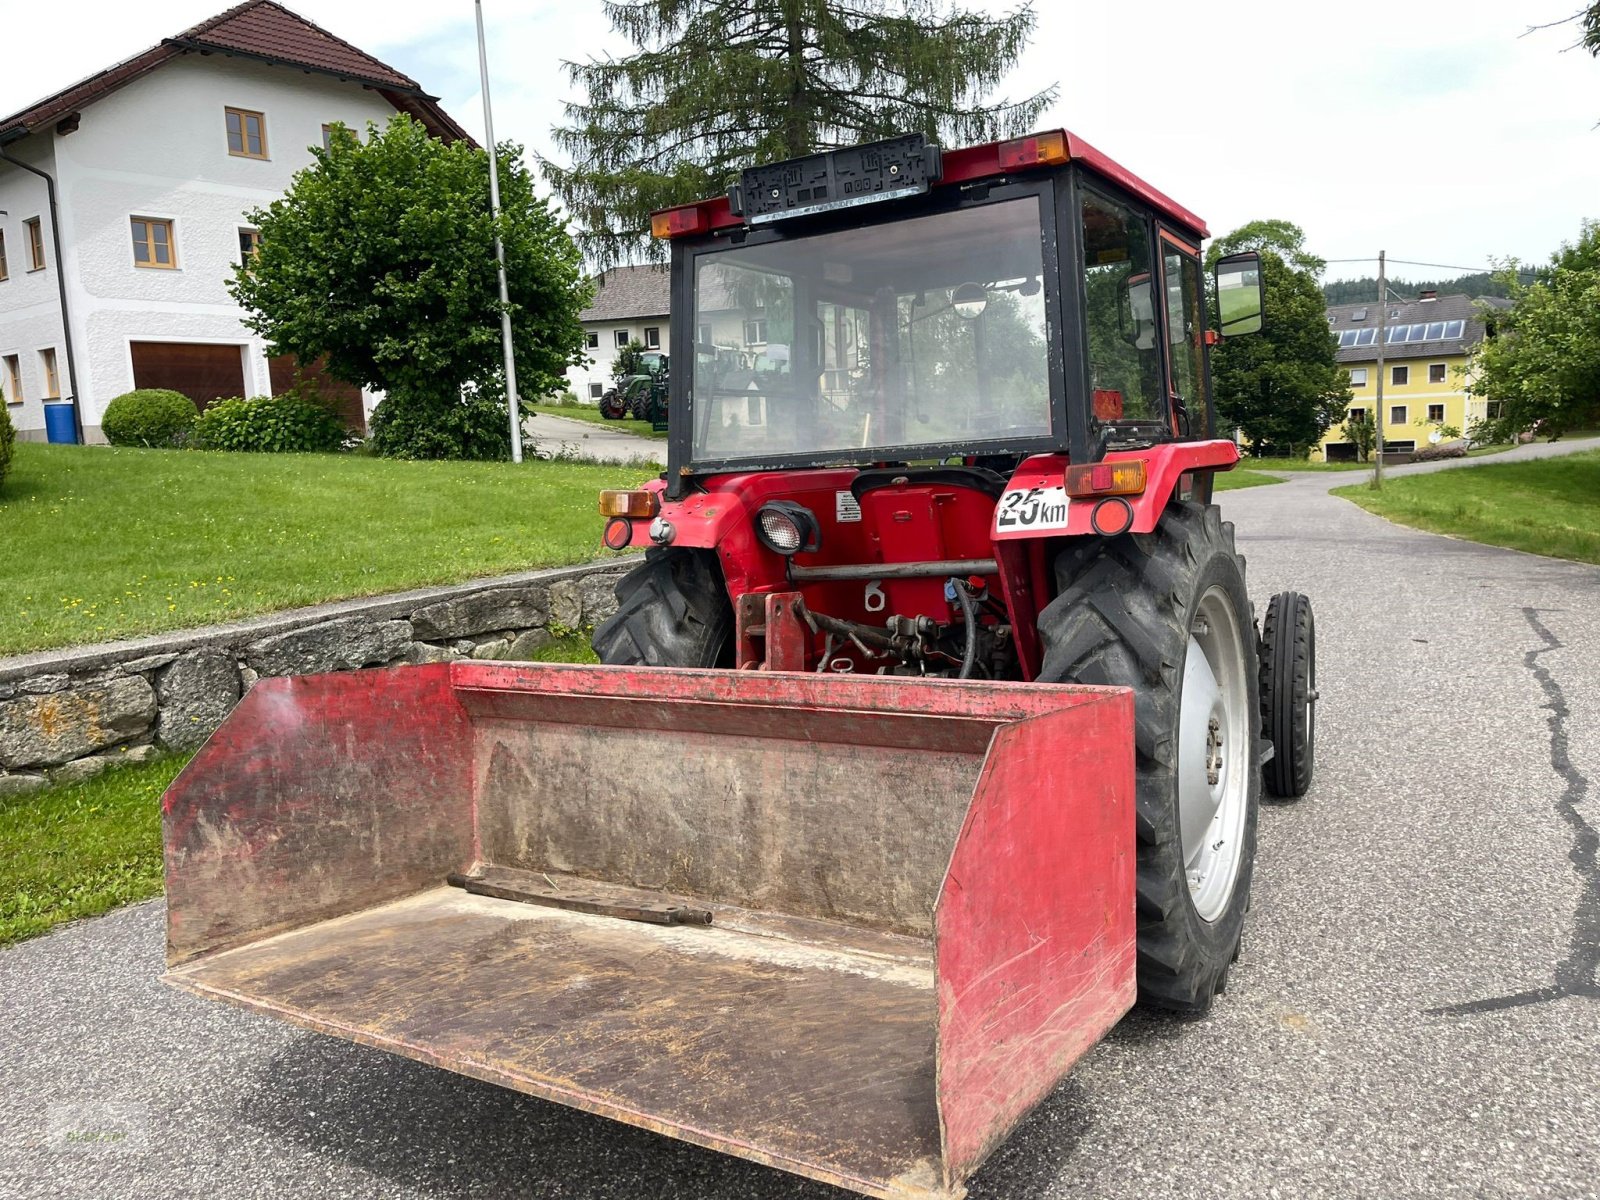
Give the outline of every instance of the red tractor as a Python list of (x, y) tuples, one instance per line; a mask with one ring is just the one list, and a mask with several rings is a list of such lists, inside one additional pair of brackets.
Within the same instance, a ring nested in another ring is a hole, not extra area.
[(1311, 783), (1315, 632), (1308, 599), (1290, 591), (1273, 598), (1258, 636), (1231, 525), (1211, 502), (1213, 474), (1238, 462), (1235, 442), (1215, 437), (1207, 352), (1220, 338), (1259, 330), (1263, 304), (1257, 255), (1223, 258), (1213, 281), (1221, 329), (1211, 332), (1200, 255), (1202, 220), (1072, 134), (1059, 131), (949, 152), (911, 136), (748, 170), (728, 195), (656, 213), (652, 232), (671, 240), (673, 305), (668, 471), (643, 489), (602, 494), (606, 546), (650, 548), (617, 590), (620, 609), (595, 632), (594, 649), (605, 664), (1123, 685), (1136, 693), (1138, 984), (1142, 1002), (1179, 1011), (1205, 1012), (1238, 954), (1253, 865), (1262, 763), (1274, 793), (1298, 797)]
[[(876, 1197), (959, 1200), (973, 1171), (1135, 1002), (1204, 1011), (1237, 955), (1252, 870), (1263, 762), (1275, 792), (1296, 796), (1310, 784), (1314, 688), (1311, 608), (1296, 592), (1273, 599), (1258, 638), (1231, 529), (1209, 502), (1213, 475), (1238, 461), (1232, 441), (1211, 438), (1200, 220), (1069, 134), (1051, 133), (944, 154), (914, 137), (747, 171), (733, 195), (657, 214), (673, 254), (668, 473), (646, 489), (603, 495), (607, 546), (648, 548), (594, 642), (607, 666), (463, 661), (258, 681), (163, 797), (169, 982), (187, 991)], [(1260, 326), (1259, 263), (1242, 255), (1217, 269), (1222, 332)]]

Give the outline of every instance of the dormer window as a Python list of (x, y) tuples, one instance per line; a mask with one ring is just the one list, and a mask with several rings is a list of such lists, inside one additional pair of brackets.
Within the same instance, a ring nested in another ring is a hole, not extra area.
[(259, 112), (229, 107), (225, 109), (225, 116), (229, 154), (233, 156), (260, 159), (268, 158), (264, 129), (264, 115)]

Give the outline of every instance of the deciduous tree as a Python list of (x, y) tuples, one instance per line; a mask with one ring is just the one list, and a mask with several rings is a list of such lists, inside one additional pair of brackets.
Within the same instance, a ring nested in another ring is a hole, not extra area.
[(1529, 285), (1518, 282), (1515, 262), (1505, 269), (1513, 306), (1510, 310), (1492, 314), (1495, 336), (1479, 344), (1468, 373), (1471, 393), (1498, 405), (1497, 416), (1474, 427), (1471, 435), (1482, 440), (1503, 441), (1537, 426), (1541, 432), (1557, 435), (1572, 429), (1600, 426), (1600, 221), (1585, 221), (1576, 242), (1562, 244), (1539, 279)]
[(647, 236), (650, 211), (719, 193), (746, 166), (804, 155), (824, 148), (915, 132), (958, 145), (1028, 129), (1053, 96), (1053, 89), (1017, 101), (984, 99), (1018, 60), (1036, 24), (1028, 3), (1001, 17), (948, 5), (946, 0), (606, 0), (604, 8), (614, 27), (638, 49), (627, 57), (566, 64), (570, 79), (587, 97), (567, 105), (567, 124), (554, 130), (557, 145), (573, 165), (545, 162), (542, 168), (578, 226), (582, 251), (600, 265), (654, 253)]
[[(330, 148), (312, 147), (315, 164), (297, 174), (287, 194), (247, 218), (261, 230), (260, 249), (229, 285), (250, 314), (245, 321), (278, 350), (308, 362), (322, 358), (337, 378), (387, 393), (373, 419), (373, 439), (381, 452), (409, 457), (505, 457), (510, 453), (487, 153), (465, 142), (443, 143), (406, 115), (396, 115), (385, 129), (369, 124), (366, 142), (337, 126)], [(584, 358), (585, 335), (577, 317), (591, 294), (577, 249), (547, 201), (537, 198), (518, 146), (507, 143), (500, 152), (501, 218), (519, 388), (524, 396), (540, 396), (561, 387), (566, 366)]]
[(1304, 232), (1282, 219), (1254, 221), (1213, 242), (1207, 254), (1208, 269), (1225, 255), (1256, 249), (1261, 254), (1264, 289), (1264, 323), (1262, 333), (1225, 340), (1212, 351), (1213, 396), (1221, 424), (1241, 430), (1253, 455), (1303, 455), (1339, 418), (1351, 399), (1347, 375), (1335, 360), (1336, 343), (1329, 330), (1318, 277), (1326, 264), (1304, 249)]

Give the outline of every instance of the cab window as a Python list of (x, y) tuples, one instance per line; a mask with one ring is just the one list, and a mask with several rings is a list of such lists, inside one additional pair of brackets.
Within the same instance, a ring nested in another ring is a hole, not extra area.
[(1085, 192), (1081, 212), (1085, 265), (1085, 311), (1093, 428), (1096, 439), (1106, 445), (1162, 439), (1171, 436), (1170, 411), (1162, 380), (1156, 293), (1149, 227), (1145, 218), (1123, 204), (1092, 192)]

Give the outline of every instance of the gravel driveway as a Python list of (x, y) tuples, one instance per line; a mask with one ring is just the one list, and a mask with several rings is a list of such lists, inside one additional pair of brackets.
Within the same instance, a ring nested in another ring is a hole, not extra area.
[[(1600, 864), (1600, 571), (1392, 527), (1325, 492), (1350, 478), (1311, 477), (1227, 495), (1258, 606), (1275, 590), (1294, 586), (1315, 597), (1322, 699), (1317, 781), (1306, 800), (1264, 811), (1256, 890), (1242, 958), (1211, 1018), (1190, 1022), (1133, 1014), (1096, 1050), (972, 1181), (972, 1197), (1575, 1197), (1600, 1195)], [(147, 903), (0, 953), (0, 1196), (696, 1197), (843, 1197), (830, 1189), (388, 1056), (186, 997), (161, 986), (162, 909)], [(74, 1131), (125, 1131), (109, 1143), (71, 1140)]]

